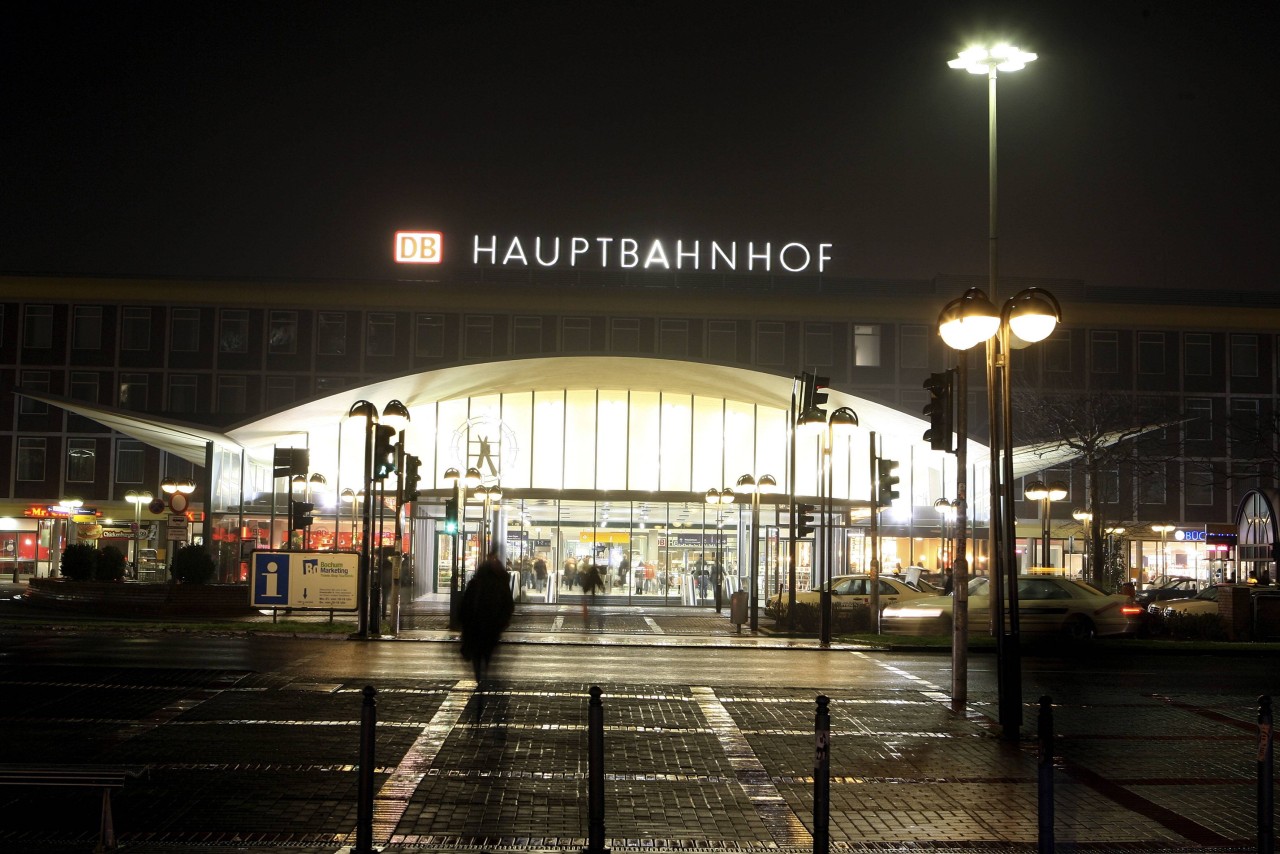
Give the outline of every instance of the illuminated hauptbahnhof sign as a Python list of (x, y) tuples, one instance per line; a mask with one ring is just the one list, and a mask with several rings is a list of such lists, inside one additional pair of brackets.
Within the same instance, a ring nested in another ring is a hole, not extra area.
[[(557, 267), (631, 270), (772, 273), (824, 273), (831, 258), (832, 243), (809, 244), (799, 241), (731, 241), (620, 237), (486, 235), (474, 234), (463, 246), (470, 265), (477, 267)], [(396, 262), (406, 264), (443, 264), (446, 257), (446, 236), (440, 231), (400, 231), (395, 234), (394, 257)]]

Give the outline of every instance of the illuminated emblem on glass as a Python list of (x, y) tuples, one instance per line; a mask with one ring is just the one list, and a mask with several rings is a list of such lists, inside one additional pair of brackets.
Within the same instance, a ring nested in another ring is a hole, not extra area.
[(440, 264), (442, 260), (442, 232), (419, 232), (401, 231), (395, 233), (395, 262), (400, 263), (427, 264)]
[(486, 415), (472, 418), (462, 423), (454, 432), (452, 444), (452, 454), (455, 461), (463, 470), (474, 467), (480, 472), (484, 485), (499, 483), (504, 466), (509, 469), (515, 466), (518, 455), (518, 441), (514, 430), (498, 418)]

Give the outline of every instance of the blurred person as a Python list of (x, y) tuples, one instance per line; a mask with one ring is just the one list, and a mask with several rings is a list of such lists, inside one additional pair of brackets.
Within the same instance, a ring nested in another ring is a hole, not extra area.
[[(593, 563), (586, 571), (580, 574), (581, 585), (584, 593), (582, 608), (584, 627), (589, 624), (589, 615), (588, 596), (593, 604), (598, 590), (604, 590), (605, 583), (601, 574), (599, 565)], [(597, 608), (597, 623), (599, 628), (603, 628), (603, 612)]]
[[(502, 563), (496, 544), (478, 568), (464, 591), (461, 606), (461, 655), (472, 663), (478, 692), (487, 673), (489, 663), (502, 634), (509, 624), (514, 608), (509, 576)], [(483, 695), (479, 701), (477, 717), (483, 712)]]

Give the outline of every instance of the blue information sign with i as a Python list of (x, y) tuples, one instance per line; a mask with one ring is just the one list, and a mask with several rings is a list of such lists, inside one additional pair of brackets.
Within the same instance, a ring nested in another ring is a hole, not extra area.
[(253, 604), (264, 606), (287, 606), (289, 602), (289, 570), (288, 555), (277, 553), (254, 554), (255, 563)]

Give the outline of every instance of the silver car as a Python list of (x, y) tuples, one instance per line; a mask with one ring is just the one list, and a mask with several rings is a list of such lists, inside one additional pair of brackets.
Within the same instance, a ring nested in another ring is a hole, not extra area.
[[(1082, 581), (1061, 576), (1021, 575), (1018, 579), (1018, 611), (1020, 631), (1023, 635), (1041, 637), (1060, 636), (1079, 641), (1098, 636), (1130, 635), (1136, 633), (1143, 610), (1128, 596), (1107, 594)], [(882, 630), (888, 634), (924, 635), (950, 633), (953, 598), (948, 595), (913, 599), (892, 605), (883, 611)], [(986, 576), (970, 580), (968, 609), (971, 631), (990, 632), (989, 580)]]

